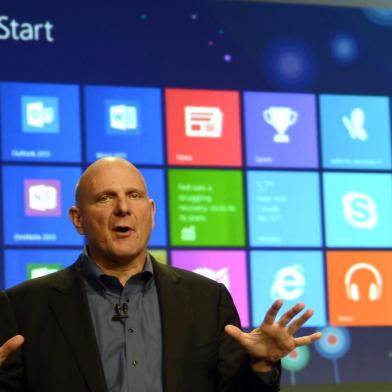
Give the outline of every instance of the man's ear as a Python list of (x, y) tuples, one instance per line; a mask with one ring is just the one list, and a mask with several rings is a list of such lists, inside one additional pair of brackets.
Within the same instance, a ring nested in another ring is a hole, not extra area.
[(154, 200), (150, 198), (149, 200), (151, 211), (152, 226), (152, 230), (155, 226), (155, 217), (156, 209), (156, 205)]
[(82, 219), (79, 208), (75, 206), (74, 206), (70, 208), (69, 213), (70, 220), (71, 220), (74, 226), (78, 232), (79, 234), (84, 235), (84, 231), (82, 221)]

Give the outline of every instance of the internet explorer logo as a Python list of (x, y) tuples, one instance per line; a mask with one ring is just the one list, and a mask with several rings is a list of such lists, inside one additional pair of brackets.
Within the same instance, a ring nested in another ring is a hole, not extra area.
[(274, 282), (271, 288), (270, 294), (272, 299), (275, 300), (279, 298), (288, 301), (296, 300), (304, 294), (306, 283), (303, 266), (298, 264), (282, 267), (275, 274), (274, 278)]
[(28, 133), (59, 133), (60, 129), (59, 124), (59, 99), (56, 97), (23, 96), (22, 96), (22, 131)]

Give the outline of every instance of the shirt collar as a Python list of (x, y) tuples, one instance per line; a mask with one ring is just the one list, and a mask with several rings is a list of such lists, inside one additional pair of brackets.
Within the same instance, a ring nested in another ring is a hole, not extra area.
[[(106, 283), (109, 278), (112, 282), (115, 278), (104, 273), (96, 263), (92, 259), (89, 255), (88, 248), (86, 245), (83, 250), (81, 261), (81, 268), (82, 274), (86, 280), (98, 289), (106, 291), (108, 287)], [(142, 281), (145, 285), (148, 281), (153, 280), (154, 277), (152, 261), (149, 253), (147, 253), (146, 261), (143, 270), (139, 273), (133, 276), (127, 283), (132, 280)]]

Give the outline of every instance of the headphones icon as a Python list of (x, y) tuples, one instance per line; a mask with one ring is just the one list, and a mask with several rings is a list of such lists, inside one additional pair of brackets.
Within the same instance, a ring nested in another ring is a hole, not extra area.
[(358, 302), (360, 299), (360, 294), (358, 284), (350, 282), (354, 273), (359, 270), (367, 270), (371, 272), (375, 279), (375, 282), (369, 285), (368, 298), (371, 301), (375, 301), (381, 297), (382, 279), (380, 272), (372, 265), (367, 263), (358, 263), (351, 266), (345, 275), (345, 285), (347, 297), (352, 300)]

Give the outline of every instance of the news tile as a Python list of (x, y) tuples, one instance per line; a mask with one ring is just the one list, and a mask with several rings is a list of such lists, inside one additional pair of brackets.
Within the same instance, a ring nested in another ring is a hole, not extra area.
[(252, 92), (244, 92), (244, 106), (246, 150), (246, 161), (248, 166), (259, 167), (318, 168), (318, 147), (316, 101), (315, 95), (311, 94)]
[(156, 88), (122, 87), (96, 86), (86, 86), (84, 90), (85, 98), (85, 113), (87, 160), (91, 162), (106, 156), (117, 156), (127, 159), (136, 164), (163, 164), (163, 136), (161, 90)]
[(81, 162), (81, 143), (79, 87), (75, 85), (56, 84), (20, 83), (7, 83), (0, 83), (0, 90), (2, 156), (2, 160), (13, 161), (64, 162)]
[(74, 189), (81, 172), (81, 168), (30, 166), (3, 166), (3, 183), (4, 239), (5, 245), (83, 245), (83, 238), (75, 230), (68, 217), (68, 210), (74, 203)]
[(19, 249), (17, 250), (5, 250), (4, 270), (5, 288), (8, 288), (23, 282), (24, 281), (47, 275), (67, 267), (75, 262), (82, 251), (80, 250), (27, 249)]
[(356, 247), (360, 248), (373, 247), (380, 248), (392, 246), (392, 178), (391, 174), (367, 173), (324, 173), (323, 178), (326, 242), (328, 247)]
[(275, 300), (280, 299), (284, 301), (282, 309), (280, 311), (280, 315), (299, 302), (304, 302), (308, 308), (312, 308), (315, 312), (311, 319), (306, 323), (307, 327), (317, 327), (326, 325), (326, 310), (324, 282), (324, 268), (322, 251), (250, 251), (250, 258), (251, 299), (252, 307), (252, 326), (256, 327), (262, 322), (265, 314)]
[(156, 206), (155, 223), (149, 242), (149, 246), (153, 246), (155, 247), (167, 245), (166, 212), (166, 191), (164, 171), (161, 169), (141, 168), (140, 170), (144, 177), (147, 185), (149, 197), (151, 197), (154, 201)]
[(321, 223), (320, 190), (319, 177), (317, 173), (309, 172), (247, 171), (247, 186), (249, 241), (252, 247), (266, 246), (271, 247), (300, 247), (304, 246), (317, 247), (322, 246)]
[(381, 96), (328, 95), (320, 95), (320, 108), (323, 164), (324, 168), (358, 169), (391, 169), (391, 130), (390, 125), (389, 98)]
[(172, 265), (176, 267), (197, 273), (215, 281), (224, 284), (230, 293), (240, 316), (242, 327), (250, 327), (249, 319), (248, 300), (247, 291), (248, 293), (246, 258), (246, 252), (241, 250), (173, 250), (171, 254)]
[(166, 109), (167, 137), (167, 151), (168, 161), (171, 165), (194, 166), (227, 166), (238, 167), (242, 165), (242, 152), (239, 93), (234, 91), (199, 90), (182, 89), (165, 89)]
[(244, 205), (243, 194), (243, 176), (240, 170), (215, 170), (193, 169), (169, 169), (168, 174), (169, 191), (170, 235), (171, 245), (178, 246), (217, 246), (232, 247), (245, 245)]
[(390, 311), (392, 304), (392, 251), (328, 251), (327, 256), (327, 267), (328, 297), (330, 324), (337, 326), (392, 326), (392, 315)]

